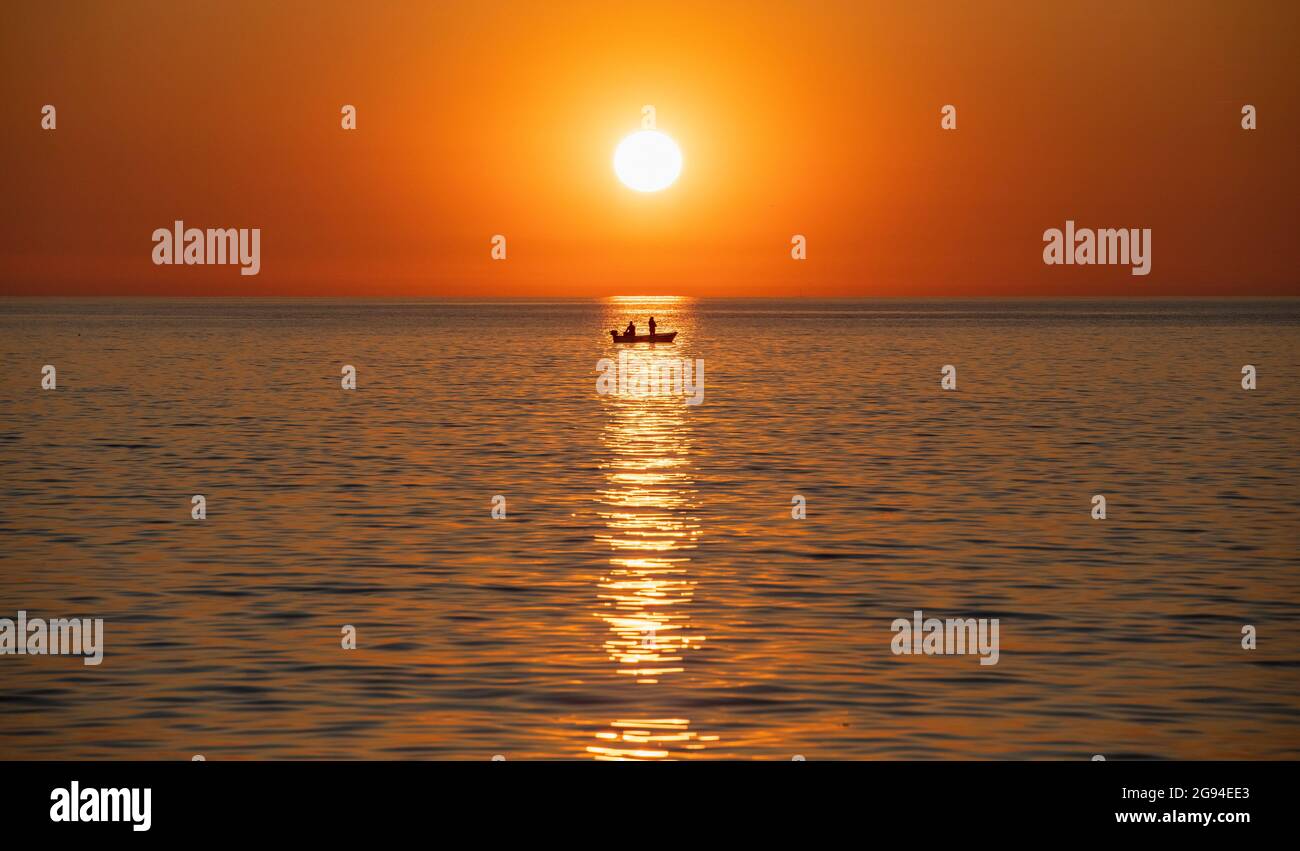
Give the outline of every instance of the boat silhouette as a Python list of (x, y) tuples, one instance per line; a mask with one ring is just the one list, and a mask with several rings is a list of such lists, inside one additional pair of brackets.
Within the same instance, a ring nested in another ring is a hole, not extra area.
[(617, 330), (610, 329), (610, 333), (615, 343), (672, 342), (678, 332), (633, 335), (619, 334)]

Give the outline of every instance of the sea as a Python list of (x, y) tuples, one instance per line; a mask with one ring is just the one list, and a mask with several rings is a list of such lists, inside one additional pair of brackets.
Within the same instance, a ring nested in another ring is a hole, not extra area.
[[(64, 655), (0, 654), (0, 759), (732, 759), (883, 760), (1298, 759), (1300, 744), (1300, 299), (761, 300), (631, 296), (602, 299), (0, 299), (0, 618), (102, 618), (103, 662)], [(895, 653), (896, 623), (920, 618), (997, 620), (997, 664), (968, 653)], [(608, 332), (652, 317), (673, 343), (616, 344)]]

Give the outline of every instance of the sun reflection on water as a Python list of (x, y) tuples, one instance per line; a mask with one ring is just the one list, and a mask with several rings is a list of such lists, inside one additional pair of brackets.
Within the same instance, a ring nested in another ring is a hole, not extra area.
[[(611, 548), (610, 569), (598, 584), (596, 613), (609, 627), (603, 646), (618, 675), (633, 678), (639, 687), (651, 689), (685, 672), (690, 653), (699, 649), (707, 639), (691, 626), (689, 608), (697, 583), (689, 571), (690, 551), (696, 548), (700, 533), (690, 461), (690, 441), (683, 401), (680, 397), (631, 398), (606, 395), (607, 423), (604, 434), (606, 486), (600, 491), (598, 512), (606, 527), (597, 537)], [(691, 730), (689, 719), (678, 717), (617, 718), (595, 736), (600, 742), (585, 749), (598, 760), (664, 759), (703, 749), (718, 736), (705, 736)], [(651, 693), (647, 705), (659, 694)]]

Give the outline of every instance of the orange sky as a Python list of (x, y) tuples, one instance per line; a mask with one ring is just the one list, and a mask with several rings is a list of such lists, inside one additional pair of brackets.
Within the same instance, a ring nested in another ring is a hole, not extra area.
[[(0, 99), (5, 195), (0, 233), (0, 294), (299, 295), (604, 295), (622, 293), (805, 296), (1300, 294), (1294, 253), (1300, 221), (1297, 131), (1300, 120), (1300, 3), (1121, 2), (593, 3), (124, 2), (6, 4), (0, 36)], [(1153, 272), (1137, 278), (1124, 267), (1045, 267), (1042, 232), (1068, 219), (1093, 227), (1151, 227)], [(194, 227), (261, 227), (261, 274), (242, 278), (235, 266), (154, 266), (151, 233), (178, 218)], [(610, 165), (614, 145), (638, 126), (642, 104), (656, 106), (659, 128), (676, 138), (686, 159), (682, 177), (665, 192), (643, 196), (618, 184)], [(341, 130), (338, 109), (347, 102), (358, 107), (358, 130)], [(508, 238), (508, 260), (491, 261), (489, 239), (498, 232)], [(941, 106), (958, 107), (958, 130), (939, 130)], [(790, 236), (808, 238), (808, 261), (790, 260)], [(1243, 103), (1257, 106), (1259, 130), (1239, 128)], [(58, 107), (57, 130), (39, 128), (45, 103)]]

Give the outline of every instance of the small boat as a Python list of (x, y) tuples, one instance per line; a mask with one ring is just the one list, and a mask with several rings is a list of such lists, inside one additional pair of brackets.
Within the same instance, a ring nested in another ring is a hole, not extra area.
[(644, 334), (631, 336), (625, 334), (621, 335), (615, 330), (611, 330), (610, 333), (615, 343), (668, 343), (673, 341), (677, 332), (649, 334)]

